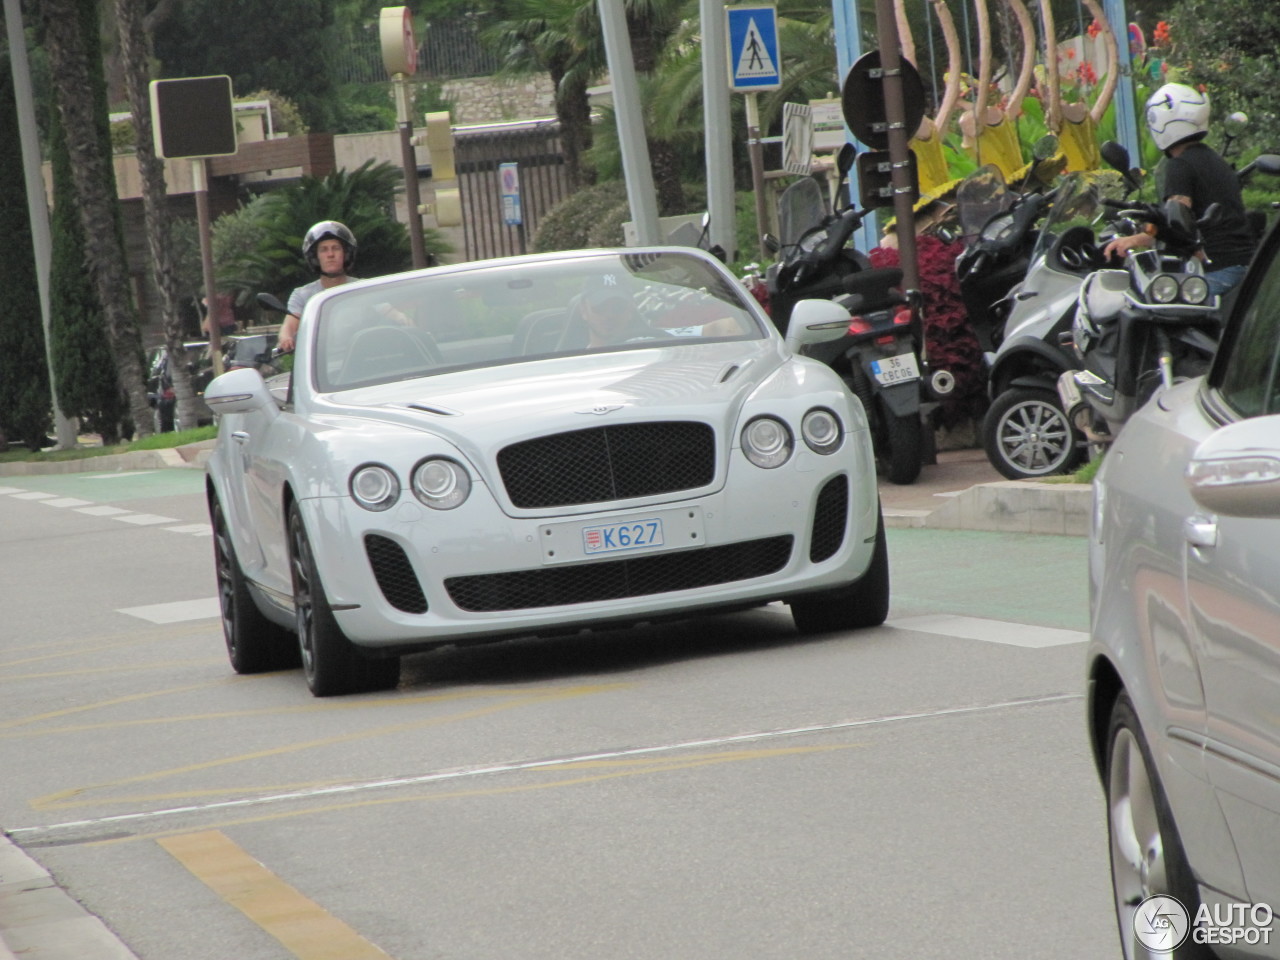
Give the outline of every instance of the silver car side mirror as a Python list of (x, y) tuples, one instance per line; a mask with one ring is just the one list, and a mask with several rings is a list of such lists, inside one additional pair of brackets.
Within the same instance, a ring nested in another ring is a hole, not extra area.
[(847, 333), (851, 317), (846, 309), (831, 301), (811, 299), (799, 301), (794, 307), (787, 327), (786, 342), (793, 353), (798, 353), (804, 345), (825, 342), (840, 338)]
[(1192, 496), (1198, 505), (1213, 513), (1237, 517), (1280, 518), (1280, 449), (1275, 440), (1280, 433), (1280, 416), (1263, 416), (1236, 422), (1214, 432), (1198, 446), (1187, 466), (1186, 479)]

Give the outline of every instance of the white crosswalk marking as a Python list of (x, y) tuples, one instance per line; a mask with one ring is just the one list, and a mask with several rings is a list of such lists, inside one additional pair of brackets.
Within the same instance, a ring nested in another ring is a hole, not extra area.
[(97, 506), (78, 508), (75, 512), (93, 516), (116, 516), (130, 512), (121, 508), (106, 505), (97, 505)]
[(143, 619), (156, 624), (167, 624), (200, 619), (219, 618), (221, 614), (218, 598), (213, 598), (157, 604), (120, 609), (115, 612)]
[(90, 501), (75, 498), (64, 497), (40, 501), (45, 505), (49, 506), (62, 508), (77, 507), (87, 505)]
[(178, 523), (179, 521), (175, 518), (161, 516), (148, 514), (126, 514), (114, 517), (118, 521), (142, 526), (169, 523)]
[(944, 615), (927, 615), (887, 621), (885, 626), (906, 630), (1032, 648), (1039, 648), (1087, 642), (1089, 636), (1086, 632), (962, 616)]
[(13, 499), (24, 500), (32, 500), (51, 499), (57, 496), (54, 494), (37, 491), (24, 491), (24, 492), (12, 494)]
[(23, 488), (9, 487), (0, 486), (0, 495), (8, 495), (23, 492)]
[(208, 523), (197, 523), (164, 528), (167, 532), (194, 535), (211, 535), (212, 529)]

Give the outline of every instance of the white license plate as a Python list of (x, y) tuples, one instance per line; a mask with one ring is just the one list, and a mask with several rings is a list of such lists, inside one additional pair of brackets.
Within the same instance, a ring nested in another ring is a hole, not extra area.
[(583, 555), (590, 556), (607, 553), (634, 550), (663, 545), (663, 524), (660, 518), (652, 517), (645, 519), (589, 526), (582, 529)]
[(916, 358), (913, 352), (871, 362), (871, 369), (878, 382), (885, 385), (906, 381), (920, 379), (920, 373)]
[(663, 509), (609, 522), (561, 522), (542, 525), (538, 532), (544, 564), (568, 563), (589, 558), (655, 549), (659, 551), (706, 545), (704, 508), (695, 505), (674, 509)]

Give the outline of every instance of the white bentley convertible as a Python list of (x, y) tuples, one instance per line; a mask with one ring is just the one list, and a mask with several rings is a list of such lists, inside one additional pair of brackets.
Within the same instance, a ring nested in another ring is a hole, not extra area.
[(253, 368), (228, 372), (210, 384), (204, 397), (221, 420), (207, 482), (224, 631), (233, 669), (245, 674), (302, 664), (310, 690), (320, 696), (396, 685), (400, 655), (441, 645), (657, 620), (785, 601), (802, 632), (878, 625), (887, 616), (890, 580), (869, 433), (861, 406), (828, 367), (798, 355), (800, 345), (842, 335), (849, 315), (831, 302), (809, 301), (798, 306), (785, 342), (752, 298), (717, 261), (691, 248), (654, 248), (523, 257), (436, 268), (339, 286), (311, 300), (301, 321), (291, 381), (266, 383)]

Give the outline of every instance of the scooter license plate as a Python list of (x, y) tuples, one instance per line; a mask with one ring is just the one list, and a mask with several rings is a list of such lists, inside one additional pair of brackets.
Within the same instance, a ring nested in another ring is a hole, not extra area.
[(880, 384), (885, 385), (919, 379), (920, 375), (919, 367), (914, 353), (908, 353), (871, 362), (872, 373)]

